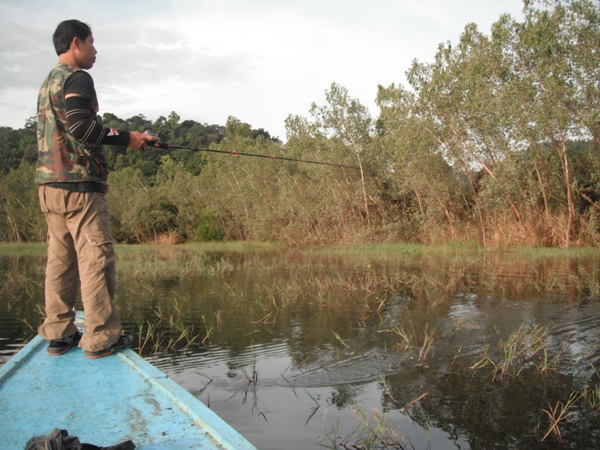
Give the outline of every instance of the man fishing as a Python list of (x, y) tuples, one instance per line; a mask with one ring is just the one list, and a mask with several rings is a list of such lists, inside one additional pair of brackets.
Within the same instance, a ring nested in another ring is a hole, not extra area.
[[(115, 259), (106, 199), (108, 170), (103, 145), (125, 146), (135, 150), (143, 149), (158, 138), (144, 133), (115, 130), (103, 126), (98, 116), (98, 103), (92, 77), (86, 71), (94, 65), (97, 53), (90, 26), (77, 20), (66, 20), (59, 24), (53, 36), (53, 43), (59, 60), (41, 86), (38, 97), (38, 159), (35, 181), (39, 186), (39, 201), (48, 225), (48, 253), (45, 284), (45, 321), (37, 330), (43, 338), (50, 341), (47, 350), (50, 355), (61, 355), (79, 344), (88, 358), (100, 358), (130, 347), (133, 336), (123, 334), (119, 314), (114, 304), (115, 284)], [(85, 316), (83, 336), (75, 325), (75, 305), (79, 284)]]

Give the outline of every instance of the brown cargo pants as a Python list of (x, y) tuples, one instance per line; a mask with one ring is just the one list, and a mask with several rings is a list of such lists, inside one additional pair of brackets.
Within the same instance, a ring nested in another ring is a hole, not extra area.
[(77, 330), (75, 323), (75, 304), (80, 283), (83, 307), (85, 315), (83, 336), (80, 345), (85, 351), (100, 351), (117, 342), (122, 332), (120, 318), (114, 304), (116, 278), (114, 249), (109, 227), (107, 202), (104, 194), (93, 192), (72, 192), (65, 190), (41, 185), (38, 191), (41, 209), (45, 214), (48, 227), (48, 253), (45, 284), (45, 297), (46, 319), (37, 332), (46, 340), (58, 339), (74, 334)]

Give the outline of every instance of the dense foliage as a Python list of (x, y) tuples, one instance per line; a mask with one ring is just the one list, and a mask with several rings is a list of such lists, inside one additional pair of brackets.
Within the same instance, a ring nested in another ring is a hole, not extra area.
[[(150, 150), (142, 152), (108, 147), (111, 174), (109, 199), (113, 233), (118, 241), (135, 242), (205, 240), (265, 240), (291, 243), (426, 242), (470, 241), (484, 245), (597, 246), (600, 242), (600, 6), (596, 0), (525, 0), (523, 22), (506, 15), (494, 23), (488, 36), (472, 24), (466, 26), (458, 43), (441, 43), (432, 63), (415, 61), (407, 74), (408, 85), (379, 86), (377, 96), (378, 118), (336, 82), (326, 91), (326, 105), (312, 105), (309, 117), (289, 116), (286, 121), (287, 139), (285, 145), (262, 129), (256, 130), (232, 117), (222, 127), (182, 119), (174, 112), (153, 122), (140, 115), (124, 120), (106, 113), (103, 120), (113, 128), (157, 132), (162, 141), (181, 146), (200, 147), (332, 162), (356, 166), (358, 170), (182, 150)], [(30, 119), (22, 130), (0, 129), (0, 240), (43, 240), (46, 226), (38, 210), (33, 175), (36, 156), (35, 121)]]

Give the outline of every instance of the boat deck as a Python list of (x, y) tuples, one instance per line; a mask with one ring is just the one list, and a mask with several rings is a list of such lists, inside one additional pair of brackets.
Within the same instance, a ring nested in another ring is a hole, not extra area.
[(131, 439), (140, 450), (201, 449), (255, 449), (252, 445), (206, 406), (130, 349), (99, 359), (87, 359), (80, 348), (74, 348), (62, 356), (51, 356), (46, 353), (47, 342), (37, 336), (15, 356), (0, 368), (0, 449), (23, 449), (30, 437), (49, 434), (54, 428), (64, 429), (84, 442), (106, 447)]

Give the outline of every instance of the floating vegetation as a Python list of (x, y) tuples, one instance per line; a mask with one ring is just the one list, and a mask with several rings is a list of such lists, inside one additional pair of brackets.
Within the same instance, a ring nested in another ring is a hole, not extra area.
[[(172, 315), (167, 320), (161, 318), (154, 322), (148, 320), (144, 321), (141, 317), (136, 319), (137, 327), (134, 334), (138, 336), (138, 346), (133, 348), (143, 356), (148, 356), (174, 350), (183, 350), (188, 349), (191, 345), (200, 340), (200, 334), (195, 332), (194, 325), (187, 325), (174, 319)], [(209, 337), (208, 333), (203, 342)]]

